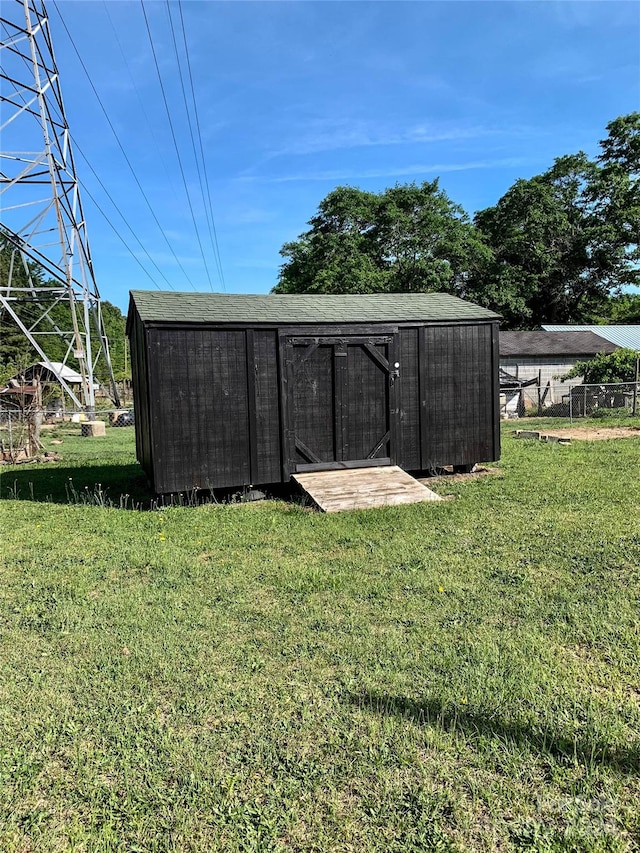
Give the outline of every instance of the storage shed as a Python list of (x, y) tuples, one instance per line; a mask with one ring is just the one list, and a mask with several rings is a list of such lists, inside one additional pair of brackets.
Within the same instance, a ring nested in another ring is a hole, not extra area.
[(156, 493), (286, 482), (297, 472), (393, 464), (412, 472), (447, 465), (463, 467), (499, 458), (498, 314), (446, 294), (304, 295), (243, 295), (132, 291), (128, 319), (136, 420), (136, 453)]

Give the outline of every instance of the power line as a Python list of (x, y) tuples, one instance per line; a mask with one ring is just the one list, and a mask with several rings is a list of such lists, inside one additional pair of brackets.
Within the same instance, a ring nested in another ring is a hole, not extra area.
[[(101, 214), (136, 262), (151, 281), (157, 289), (161, 290), (160, 286), (156, 282), (124, 239), (119, 231), (111, 221), (87, 187), (83, 183), (83, 190), (93, 202), (96, 208)], [(148, 257), (148, 252), (142, 247)], [(169, 286), (173, 291), (174, 289), (169, 283)], [(168, 282), (165, 276), (161, 273), (167, 282)], [(129, 225), (125, 222), (130, 229), (132, 230)], [(155, 262), (152, 261), (156, 267)]]
[[(207, 202), (202, 172), (196, 148), (194, 130), (191, 118), (191, 111), (188, 103), (174, 26), (170, 1), (166, 0), (168, 16), (178, 70), (181, 89), (190, 137), (194, 160), (198, 177), (211, 246), (222, 283), (223, 279), (219, 254), (216, 254), (216, 248), (214, 244), (212, 224), (212, 211)], [(197, 118), (197, 104), (192, 96), (193, 112)], [(182, 32), (185, 51), (188, 57), (186, 39), (183, 28)]]
[(148, 197), (143, 188), (127, 155), (113, 124), (101, 99), (93, 83), (92, 79), (58, 7), (56, 0), (53, 0), (53, 5), (64, 28), (91, 87), (117, 143), (137, 186), (141, 193), (151, 214), (176, 262), (193, 290), (197, 290), (175, 252), (168, 238), (153, 209)]
[(118, 29), (113, 21), (107, 0), (103, 0), (102, 4), (106, 15), (109, 20), (118, 49), (122, 58), (122, 64), (127, 70), (131, 87), (136, 94), (137, 99), (140, 112), (144, 117), (149, 135), (153, 142), (155, 147), (155, 151), (163, 167), (166, 174), (169, 175), (170, 171), (162, 154), (162, 146), (156, 134), (146, 109), (134, 74), (132, 73), (128, 58), (118, 34)]
[(178, 5), (187, 65), (192, 100), (194, 105), (194, 112), (202, 164), (204, 175), (204, 182), (207, 194), (208, 211), (210, 215), (210, 235), (213, 245), (219, 273), (223, 288), (226, 292), (226, 286), (219, 247), (216, 228), (213, 213), (213, 208), (211, 199), (210, 186), (207, 170), (198, 111), (189, 52), (186, 37), (186, 32), (184, 22), (182, 0), (178, 0)]
[[(167, 284), (171, 290), (175, 289), (144, 246), (119, 207), (80, 147), (74, 140), (75, 149), (79, 151), (85, 162), (88, 167), (120, 216), (122, 220), (149, 260)], [(83, 183), (82, 186), (86, 193), (91, 197), (94, 204), (105, 219), (128, 249), (131, 251), (122, 237), (108, 217)], [(158, 289), (161, 288), (145, 268), (147, 275)], [(140, 263), (138, 258), (131, 252), (134, 258)]]
[(146, 12), (144, 0), (140, 0), (148, 36), (161, 91), (175, 150), (188, 204), (192, 219), (198, 244), (211, 290), (213, 290), (213, 286), (208, 265), (205, 256), (187, 183), (185, 173), (174, 127), (163, 82)]
[(132, 72), (127, 55), (124, 50), (119, 36), (118, 29), (114, 23), (107, 0), (103, 0), (103, 5), (105, 13), (110, 23), (116, 43), (117, 43), (122, 60), (124, 66), (127, 70), (132, 89), (135, 91), (140, 112), (144, 117), (149, 134), (154, 144), (154, 149), (167, 175), (169, 175), (170, 171), (163, 156), (162, 146), (158, 137), (155, 132), (151, 121), (148, 114), (136, 80), (136, 76)]

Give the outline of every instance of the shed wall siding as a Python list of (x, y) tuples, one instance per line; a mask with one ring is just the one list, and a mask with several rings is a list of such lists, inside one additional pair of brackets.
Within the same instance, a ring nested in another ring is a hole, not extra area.
[(282, 472), (281, 463), (281, 426), (279, 396), (278, 359), (278, 338), (276, 330), (255, 330), (254, 335), (254, 364), (248, 367), (254, 370), (255, 380), (256, 430), (255, 442), (257, 449), (257, 471), (252, 473), (252, 481), (256, 483), (267, 483), (280, 481)]
[(492, 337), (492, 326), (487, 325), (426, 327), (421, 331), (424, 336), (422, 364), (422, 468), (426, 470), (441, 465), (458, 465), (494, 459), (494, 377)]
[(421, 466), (420, 439), (420, 375), (419, 366), (419, 328), (413, 327), (399, 330), (399, 354), (398, 358), (400, 374), (398, 382), (399, 404), (399, 428), (397, 454), (397, 464), (405, 470), (418, 470)]
[(150, 329), (150, 347), (153, 365), (153, 430), (155, 441), (154, 467), (156, 474), (156, 489), (162, 493), (195, 488), (221, 488), (250, 483), (250, 461), (245, 331), (231, 330), (208, 330), (197, 328), (191, 329), (165, 330)]
[(130, 346), (132, 357), (132, 371), (134, 406), (134, 410), (136, 414), (136, 456), (143, 469), (151, 481), (153, 481), (153, 461), (152, 444), (150, 430), (149, 399), (149, 386), (147, 372), (147, 358), (146, 331), (136, 314), (132, 324)]

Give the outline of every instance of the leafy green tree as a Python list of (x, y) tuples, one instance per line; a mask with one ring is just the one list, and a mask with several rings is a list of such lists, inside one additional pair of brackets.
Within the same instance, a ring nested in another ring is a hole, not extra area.
[[(131, 375), (130, 361), (126, 336), (126, 319), (118, 307), (107, 301), (101, 301), (101, 309), (104, 329), (108, 339), (110, 357), (115, 380), (130, 379)], [(100, 374), (103, 381), (107, 381), (106, 368), (103, 364), (103, 369)]]
[(640, 294), (634, 294), (624, 293), (615, 299), (611, 318), (614, 323), (625, 324), (640, 324)]
[(552, 167), (541, 175), (515, 183), (495, 206), (477, 213), (474, 221), (493, 250), (494, 259), (473, 284), (476, 300), (503, 313), (508, 328), (536, 328), (544, 322), (591, 322), (606, 310), (608, 297), (626, 286), (640, 283), (638, 241), (640, 226), (640, 204), (638, 178), (640, 174), (640, 112), (614, 120), (607, 126), (608, 136), (600, 142), (602, 153), (594, 163), (582, 152), (556, 159)]
[(598, 318), (598, 322), (604, 324), (636, 324), (640, 325), (640, 294), (625, 292), (617, 295), (611, 296), (604, 307)]
[(577, 362), (565, 378), (584, 376), (584, 384), (597, 384), (631, 382), (635, 381), (636, 371), (636, 365), (640, 354), (634, 350), (627, 348), (621, 348), (608, 355), (600, 353), (590, 360), (583, 362)]
[(608, 136), (600, 142), (602, 152), (598, 159), (599, 170), (591, 187), (592, 199), (604, 233), (604, 240), (617, 287), (628, 285), (640, 286), (640, 111), (619, 117), (607, 125)]
[(608, 133), (607, 137), (600, 142), (602, 153), (598, 159), (604, 168), (619, 172), (626, 177), (637, 183), (640, 170), (640, 112), (636, 111), (624, 116), (619, 117), (609, 123), (606, 127)]
[(605, 272), (608, 257), (601, 249), (601, 238), (590, 195), (590, 189), (597, 167), (581, 153), (556, 160), (553, 167), (542, 175), (516, 182), (495, 206), (476, 214), (475, 221), (494, 251), (494, 262), (484, 272), (484, 280), (499, 283), (494, 299), (487, 298), (483, 280), (475, 284), (476, 296), (504, 314), (506, 326), (513, 328), (535, 328), (546, 322), (570, 323), (589, 320), (607, 298), (611, 284)]
[(311, 228), (297, 239), (284, 245), (280, 253), (285, 259), (275, 291), (282, 293), (318, 292), (327, 293), (420, 292), (440, 291), (463, 294), (472, 273), (478, 271), (487, 261), (490, 253), (464, 211), (447, 197), (436, 181), (397, 186), (376, 194), (350, 187), (338, 187), (322, 200), (316, 214), (309, 222)]

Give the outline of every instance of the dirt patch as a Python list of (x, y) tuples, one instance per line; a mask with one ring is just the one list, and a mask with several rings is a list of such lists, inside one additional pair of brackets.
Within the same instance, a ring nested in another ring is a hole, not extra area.
[(640, 428), (636, 427), (620, 427), (602, 428), (576, 427), (572, 428), (553, 429), (549, 434), (558, 437), (589, 441), (623, 438), (640, 437)]

